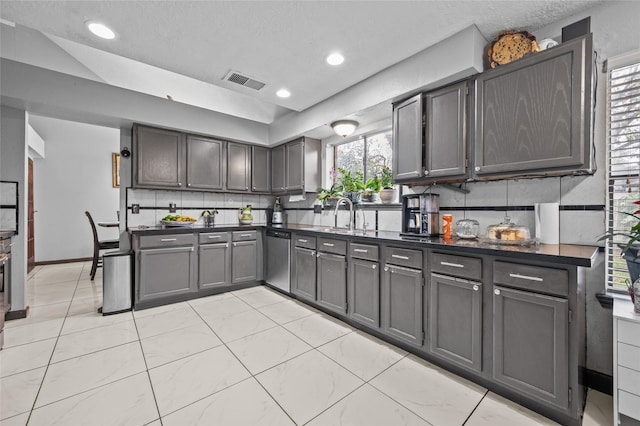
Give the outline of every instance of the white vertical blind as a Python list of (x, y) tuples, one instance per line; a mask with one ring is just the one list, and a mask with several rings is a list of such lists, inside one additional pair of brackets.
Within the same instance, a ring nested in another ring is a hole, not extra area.
[[(608, 231), (628, 231), (638, 220), (628, 214), (640, 210), (640, 206), (633, 203), (640, 199), (640, 52), (635, 52), (609, 61), (607, 85), (607, 113), (608, 201), (608, 219), (607, 223)], [(625, 261), (620, 257), (621, 251), (618, 244), (626, 244), (627, 239), (622, 236), (616, 236), (607, 241), (607, 285), (609, 290), (626, 290), (625, 282), (629, 277)]]

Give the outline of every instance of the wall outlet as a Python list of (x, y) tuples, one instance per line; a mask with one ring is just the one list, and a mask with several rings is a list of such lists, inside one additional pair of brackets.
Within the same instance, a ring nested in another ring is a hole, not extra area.
[(322, 212), (322, 205), (315, 205), (313, 206), (314, 210), (314, 214), (321, 214)]
[(132, 212), (132, 214), (139, 214), (140, 212), (140, 205), (138, 204), (132, 204), (131, 208)]
[(176, 213), (177, 209), (177, 207), (175, 203), (169, 203), (169, 212), (172, 213)]

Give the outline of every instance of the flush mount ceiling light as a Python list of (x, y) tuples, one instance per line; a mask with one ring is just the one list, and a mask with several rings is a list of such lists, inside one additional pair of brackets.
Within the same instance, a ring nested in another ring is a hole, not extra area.
[(89, 30), (95, 35), (104, 39), (110, 40), (115, 38), (115, 32), (109, 28), (105, 25), (94, 21), (89, 21), (86, 25)]
[(339, 53), (333, 53), (326, 57), (326, 62), (331, 65), (336, 66), (342, 64), (344, 61), (344, 57)]
[(349, 120), (340, 120), (332, 123), (331, 122), (331, 126), (337, 135), (344, 137), (348, 136), (354, 133), (359, 123), (355, 121)]
[(276, 95), (281, 98), (286, 98), (290, 97), (291, 93), (286, 89), (281, 89), (276, 92)]

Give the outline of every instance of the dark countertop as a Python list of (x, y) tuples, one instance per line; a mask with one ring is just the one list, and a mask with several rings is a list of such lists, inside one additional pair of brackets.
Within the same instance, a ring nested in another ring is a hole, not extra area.
[(4, 230), (0, 230), (0, 240), (8, 239), (16, 235), (16, 232), (13, 230), (8, 231)]
[(217, 225), (213, 227), (207, 227), (196, 225), (192, 227), (170, 227), (158, 226), (143, 228), (128, 228), (130, 235), (176, 234), (180, 233), (230, 231), (253, 229), (272, 229), (285, 230), (300, 233), (307, 233), (318, 234), (334, 238), (368, 242), (402, 243), (403, 246), (413, 246), (419, 248), (444, 249), (458, 251), (462, 253), (490, 255), (515, 258), (515, 259), (543, 261), (585, 267), (592, 267), (599, 248), (595, 246), (561, 244), (557, 245), (537, 244), (528, 246), (491, 244), (478, 240), (471, 240), (454, 237), (446, 240), (440, 237), (426, 238), (418, 238), (401, 236), (399, 232), (383, 231), (368, 231), (364, 234), (349, 235), (342, 233), (331, 232), (328, 227), (316, 227), (308, 225), (293, 224), (280, 226), (252, 225), (245, 226), (235, 225)]

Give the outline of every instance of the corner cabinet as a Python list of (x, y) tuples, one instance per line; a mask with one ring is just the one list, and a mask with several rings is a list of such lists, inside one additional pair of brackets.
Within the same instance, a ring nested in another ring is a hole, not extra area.
[(251, 191), (257, 193), (271, 193), (271, 151), (269, 148), (256, 146), (252, 146), (251, 157)]
[(588, 35), (532, 55), (512, 63), (476, 76), (475, 101), (475, 152), (474, 175), (480, 179), (484, 177), (529, 174), (538, 172), (542, 174), (556, 174), (590, 168), (590, 152), (591, 76), (592, 36)]
[(320, 140), (303, 137), (272, 149), (271, 164), (271, 189), (274, 194), (296, 194), (306, 192), (315, 192), (317, 187), (321, 186), (321, 142)]

